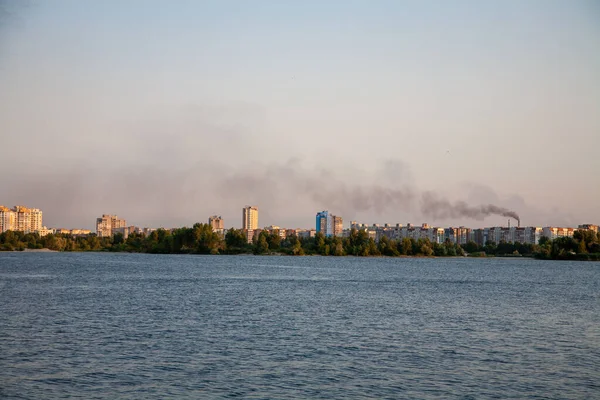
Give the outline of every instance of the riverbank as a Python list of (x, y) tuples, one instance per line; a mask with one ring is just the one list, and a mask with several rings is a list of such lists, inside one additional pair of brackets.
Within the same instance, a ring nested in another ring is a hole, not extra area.
[(186, 227), (172, 230), (159, 229), (147, 235), (136, 233), (124, 237), (120, 234), (116, 234), (111, 237), (99, 237), (95, 235), (75, 236), (63, 234), (52, 234), (41, 237), (36, 234), (8, 231), (0, 234), (0, 251), (28, 250), (41, 251), (99, 251), (158, 254), (218, 254), (236, 255), (240, 254), (301, 256), (314, 255), (342, 257), (347, 256), (376, 257), (380, 256), (395, 257), (518, 257), (533, 257), (541, 259), (554, 259), (592, 261), (600, 261), (600, 237), (593, 231), (577, 231), (572, 238), (566, 237), (550, 240), (544, 237), (539, 240), (539, 244), (495, 242), (488, 241), (483, 245), (471, 241), (461, 244), (447, 240), (441, 243), (424, 238), (411, 238), (391, 239), (385, 236), (375, 239), (365, 230), (352, 230), (347, 237), (332, 237), (317, 233), (315, 237), (280, 236), (280, 232), (262, 230), (249, 244), (247, 233), (241, 230), (231, 229), (224, 235), (214, 232), (208, 224), (196, 224), (191, 228)]

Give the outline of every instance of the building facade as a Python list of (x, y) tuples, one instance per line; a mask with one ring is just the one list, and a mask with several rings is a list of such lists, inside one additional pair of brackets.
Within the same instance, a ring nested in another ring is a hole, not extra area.
[(0, 233), (8, 230), (15, 231), (20, 231), (26, 233), (38, 232), (43, 228), (42, 221), (42, 211), (38, 209), (21, 206), (16, 206), (11, 209), (0, 205)]
[(48, 228), (44, 226), (44, 227), (41, 228), (38, 233), (39, 233), (40, 237), (42, 237), (51, 234), (55, 234), (56, 232), (56, 230), (52, 228)]
[(224, 232), (224, 222), (221, 216), (217, 216), (216, 215), (209, 217), (208, 222), (212, 229), (215, 233), (223, 234)]
[(586, 230), (590, 230), (595, 232), (598, 233), (599, 229), (598, 225), (590, 224), (583, 224), (578, 226), (578, 229)]
[(10, 209), (4, 206), (0, 206), (0, 233), (11, 230), (15, 230), (15, 213)]
[(247, 230), (254, 230), (258, 229), (258, 207), (254, 206), (247, 206), (243, 208), (242, 229)]
[(342, 217), (332, 215), (332, 232), (333, 236), (342, 236), (343, 228), (343, 221)]
[(315, 226), (316, 224), (316, 233), (320, 232), (326, 236), (342, 236), (343, 232), (343, 219), (330, 213), (326, 210), (316, 213)]
[(524, 243), (531, 244), (539, 244), (540, 239), (542, 235), (542, 228), (540, 227), (526, 227), (524, 233), (525, 239)]
[(272, 225), (264, 228), (271, 234), (275, 234), (279, 236), (282, 240), (286, 239), (288, 230), (284, 229), (283, 230), (280, 226)]
[(130, 235), (137, 232), (138, 228), (134, 226), (131, 226), (127, 227), (121, 227), (113, 228), (112, 231), (112, 235), (118, 233), (122, 235), (124, 240), (126, 240), (129, 236)]
[(317, 212), (315, 222), (316, 228), (316, 232), (319, 233), (319, 232), (326, 236), (330, 236), (332, 231), (332, 226), (333, 222), (331, 216), (328, 211), (323, 210), (325, 211)]
[(30, 228), (30, 232), (39, 232), (42, 228), (43, 227), (42, 220), (42, 211), (38, 209), (30, 209), (30, 219), (31, 223)]
[(118, 216), (112, 215), (103, 214), (101, 218), (97, 218), (96, 223), (96, 233), (98, 237), (111, 237), (118, 232), (118, 229), (127, 227), (126, 220), (118, 218)]
[(573, 233), (577, 230), (573, 228), (548, 227), (544, 227), (543, 229), (542, 227), (542, 236), (544, 236), (552, 240), (563, 237), (573, 237)]

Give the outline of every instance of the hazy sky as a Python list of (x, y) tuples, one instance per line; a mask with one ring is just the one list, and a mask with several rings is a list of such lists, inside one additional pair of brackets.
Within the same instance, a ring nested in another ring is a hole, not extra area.
[(260, 226), (313, 227), (315, 212), (326, 208), (350, 222), (460, 224), (476, 227), (507, 223), (505, 217), (438, 219), (422, 214), (421, 193), (432, 192), (439, 198), (476, 205), (492, 203), (519, 212), (524, 225), (573, 225), (600, 222), (600, 3), (594, 0), (444, 1), (126, 1), (0, 1), (0, 205), (22, 204), (43, 209), (45, 226), (93, 229), (96, 217), (111, 212), (138, 226), (188, 226), (213, 214), (223, 215), (226, 226), (241, 227), (241, 208), (247, 204), (258, 205)]

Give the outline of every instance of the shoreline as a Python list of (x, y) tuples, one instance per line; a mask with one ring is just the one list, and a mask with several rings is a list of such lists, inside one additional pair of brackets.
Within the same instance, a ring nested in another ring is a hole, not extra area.
[(344, 258), (348, 257), (361, 258), (375, 258), (398, 259), (479, 259), (508, 258), (520, 258), (535, 259), (535, 256), (524, 255), (517, 257), (508, 255), (504, 256), (488, 256), (484, 257), (478, 256), (443, 256), (403, 255), (394, 256), (382, 255), (371, 255), (367, 256), (353, 255), (345, 255), (337, 256), (333, 255), (311, 254), (296, 255), (281, 253), (255, 254), (250, 252), (246, 253), (227, 254), (227, 253), (212, 254), (192, 253), (161, 253), (139, 252), (95, 250), (91, 251), (82, 251), (78, 250), (72, 251), (62, 251), (47, 249), (31, 249), (4, 251), (0, 250), (0, 254), (3, 253), (85, 253), (108, 254), (137, 254), (160, 255), (179, 255), (202, 256), (245, 256), (290, 257), (295, 257)]
[(337, 256), (333, 255), (309, 254), (298, 255), (281, 253), (256, 254), (249, 252), (250, 253), (220, 254), (184, 253), (161, 253), (141, 252), (96, 250), (92, 251), (83, 251), (79, 250), (69, 251), (61, 251), (44, 248), (42, 249), (4, 250), (0, 250), (0, 254), (5, 253), (99, 253), (122, 254), (137, 254), (160, 255), (221, 256), (258, 256), (291, 257), (316, 257), (339, 258), (351, 257), (358, 258), (374, 258), (397, 259), (523, 259), (547, 261), (572, 261), (595, 262), (600, 262), (600, 259), (588, 258), (589, 259), (566, 258), (538, 258), (533, 255), (521, 255), (517, 256), (508, 254), (504, 255), (472, 256), (466, 255), (462, 256), (408, 255), (389, 256), (387, 255), (370, 255), (366, 256), (354, 255), (345, 255)]

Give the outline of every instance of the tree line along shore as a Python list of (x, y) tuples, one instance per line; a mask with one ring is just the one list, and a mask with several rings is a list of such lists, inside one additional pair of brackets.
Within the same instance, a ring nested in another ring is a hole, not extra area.
[(224, 235), (216, 234), (209, 225), (197, 223), (191, 228), (185, 227), (173, 230), (158, 229), (147, 235), (135, 233), (129, 235), (126, 239), (118, 233), (111, 237), (99, 237), (94, 234), (86, 236), (74, 236), (66, 234), (51, 234), (41, 237), (37, 234), (12, 231), (7, 231), (0, 234), (0, 251), (17, 251), (41, 249), (68, 252), (100, 251), (163, 254), (253, 254), (260, 255), (275, 254), (300, 256), (305, 255), (337, 256), (442, 257), (470, 256), (475, 257), (509, 256), (518, 257), (522, 256), (543, 259), (578, 260), (600, 261), (600, 234), (590, 230), (577, 230), (572, 237), (564, 237), (551, 240), (542, 236), (539, 245), (501, 242), (497, 244), (489, 242), (482, 246), (472, 242), (461, 245), (447, 241), (443, 243), (433, 243), (426, 239), (418, 239), (406, 238), (395, 240), (383, 237), (377, 242), (368, 236), (367, 232), (353, 229), (348, 237), (327, 237), (318, 232), (315, 237), (303, 238), (292, 236), (282, 239), (275, 233), (262, 230), (252, 243), (248, 243), (244, 231), (230, 228)]

